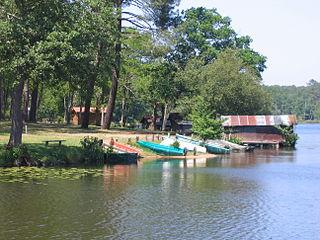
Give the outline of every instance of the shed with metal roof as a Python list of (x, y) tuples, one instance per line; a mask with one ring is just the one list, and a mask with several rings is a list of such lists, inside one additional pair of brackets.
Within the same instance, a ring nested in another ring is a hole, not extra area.
[(281, 144), (285, 142), (285, 138), (277, 127), (277, 126), (284, 127), (292, 127), (297, 124), (297, 118), (293, 115), (233, 115), (231, 116), (221, 116), (221, 119), (225, 120), (223, 124), (226, 134), (225, 138), (229, 139), (232, 137), (236, 136), (241, 138), (243, 143), (256, 145)]

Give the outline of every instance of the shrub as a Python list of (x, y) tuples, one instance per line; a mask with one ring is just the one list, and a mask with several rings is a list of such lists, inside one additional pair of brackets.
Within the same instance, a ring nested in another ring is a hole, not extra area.
[(243, 140), (241, 137), (237, 136), (234, 136), (230, 137), (231, 138), (227, 141), (237, 144), (241, 144)]
[(103, 163), (104, 161), (104, 155), (105, 151), (103, 146), (102, 145), (102, 141), (95, 137), (85, 137), (79, 141), (82, 147), (83, 151), (83, 157), (84, 163), (96, 164)]
[(181, 147), (180, 146), (180, 143), (177, 141), (176, 141), (172, 143), (171, 146), (177, 148)]
[(20, 146), (15, 146), (13, 147), (9, 146), (4, 149), (0, 154), (0, 166), (6, 167), (19, 166), (30, 166), (37, 165), (37, 163), (31, 160), (31, 156), (29, 152), (27, 147), (24, 145), (18, 145)]
[(276, 126), (276, 127), (281, 133), (284, 137), (285, 139), (285, 143), (284, 141), (283, 146), (288, 147), (295, 147), (296, 141), (300, 138), (293, 132), (293, 128), (291, 127), (286, 127)]
[(5, 150), (0, 150), (0, 167), (12, 167), (14, 162), (14, 158), (12, 150), (8, 150), (4, 149)]
[(193, 122), (192, 125), (192, 131), (198, 135), (202, 140), (213, 139), (221, 139), (221, 138), (223, 134), (223, 128), (222, 124), (224, 120), (215, 119), (214, 115), (214, 111), (213, 111), (208, 103), (204, 98), (200, 97), (199, 97), (195, 107), (192, 112), (190, 116)]

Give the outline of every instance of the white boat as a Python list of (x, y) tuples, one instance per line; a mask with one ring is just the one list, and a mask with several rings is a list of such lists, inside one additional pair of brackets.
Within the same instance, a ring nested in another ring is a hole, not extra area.
[(254, 148), (255, 147), (245, 146), (237, 144), (224, 140), (207, 140), (206, 143), (211, 144), (222, 147), (232, 149), (230, 150), (238, 152), (245, 151), (252, 151)]
[(173, 143), (177, 141), (179, 142), (179, 148), (185, 149), (183, 148), (185, 148), (189, 151), (194, 151), (202, 153), (206, 153), (207, 152), (206, 148), (192, 143), (190, 142), (184, 141), (177, 139), (169, 137), (164, 137), (162, 142), (159, 144), (166, 146), (172, 146)]

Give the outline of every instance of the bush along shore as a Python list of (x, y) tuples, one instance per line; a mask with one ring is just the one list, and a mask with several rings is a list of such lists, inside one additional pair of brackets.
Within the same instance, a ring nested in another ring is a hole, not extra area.
[(106, 155), (114, 150), (110, 148), (106, 148), (102, 146), (102, 141), (95, 137), (86, 137), (80, 140), (80, 146), (69, 146), (57, 145), (47, 146), (43, 144), (24, 144), (13, 147), (9, 146), (5, 147), (0, 150), (0, 167), (16, 167), (27, 166), (31, 167), (34, 166), (38, 167), (47, 166), (60, 166), (95, 165), (100, 165), (106, 163)]

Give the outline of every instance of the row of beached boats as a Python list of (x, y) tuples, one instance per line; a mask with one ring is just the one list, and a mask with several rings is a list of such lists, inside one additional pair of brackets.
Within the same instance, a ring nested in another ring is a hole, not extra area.
[[(137, 141), (138, 144), (143, 147), (151, 150), (155, 152), (160, 155), (177, 156), (185, 156), (188, 151), (203, 153), (223, 154), (227, 154), (231, 151), (246, 151), (251, 150), (246, 146), (244, 146), (221, 140), (212, 140), (204, 141), (193, 139), (193, 138), (177, 134), (175, 138), (169, 136), (163, 137), (163, 141), (159, 144), (151, 142), (143, 141)], [(104, 142), (104, 146), (108, 146), (112, 145), (113, 149), (121, 153), (133, 153), (141, 156), (142, 150), (125, 144), (117, 142), (111, 141), (109, 142)], [(179, 146), (180, 147), (173, 147), (177, 141)]]

